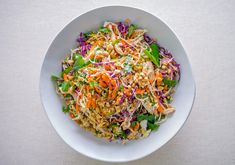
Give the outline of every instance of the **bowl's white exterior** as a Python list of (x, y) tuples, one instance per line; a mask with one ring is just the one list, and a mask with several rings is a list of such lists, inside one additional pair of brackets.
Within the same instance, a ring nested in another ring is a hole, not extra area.
[[(53, 126), (62, 139), (70, 146), (77, 151), (89, 157), (104, 161), (117, 162), (122, 162), (134, 160), (144, 157), (157, 150), (172, 138), (179, 130), (183, 125), (187, 118), (191, 110), (195, 95), (195, 85), (189, 61), (182, 45), (176, 36), (170, 28), (158, 18), (144, 11), (137, 9), (128, 7), (116, 6), (109, 6), (96, 9), (88, 12), (76, 18), (63, 29), (56, 37), (50, 46), (45, 57), (41, 70), (40, 81), (40, 89), (41, 99), (45, 110)], [(105, 20), (116, 21), (122, 21), (126, 19), (127, 17), (135, 24), (143, 28), (146, 28), (151, 36), (157, 39), (160, 44), (171, 52), (175, 58), (177, 62), (181, 64), (181, 80), (174, 97), (173, 105), (176, 109), (176, 112), (163, 124), (161, 126), (158, 131), (154, 132), (147, 138), (131, 142), (125, 145), (107, 142), (96, 137), (80, 128), (80, 127), (61, 111), (62, 103), (60, 99), (56, 94), (54, 85), (50, 78), (52, 74), (59, 75), (61, 68), (61, 62), (64, 58), (65, 54), (69, 52), (71, 48), (75, 47), (76, 43), (75, 41), (80, 32), (84, 32), (97, 29)]]

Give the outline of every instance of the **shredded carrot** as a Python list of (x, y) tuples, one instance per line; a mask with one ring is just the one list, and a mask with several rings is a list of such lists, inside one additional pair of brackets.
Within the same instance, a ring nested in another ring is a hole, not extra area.
[(120, 41), (124, 46), (126, 43), (126, 42), (122, 40)]
[(108, 92), (108, 100), (110, 100), (112, 96), (112, 91), (110, 89)]
[(131, 93), (129, 89), (124, 88), (124, 92), (127, 96), (131, 96)]
[(112, 86), (116, 87), (116, 81), (117, 80), (113, 79), (109, 82), (111, 82)]
[(155, 76), (156, 76), (157, 84), (157, 85), (161, 85), (161, 83), (163, 79), (163, 77), (161, 73), (159, 72), (157, 72)]
[(98, 60), (100, 60), (105, 56), (101, 55), (97, 55), (96, 58)]
[(102, 39), (100, 42), (99, 40), (97, 44), (100, 46), (101, 46), (105, 43), (104, 42)]
[(111, 98), (114, 99), (115, 99), (117, 95), (117, 90), (119, 89), (115, 89), (112, 93), (112, 94)]
[(116, 102), (116, 104), (120, 105), (119, 104), (121, 100), (121, 97), (117, 97)]
[(109, 70), (110, 69), (110, 65), (106, 64), (104, 66), (105, 70)]
[(134, 126), (134, 130), (138, 130), (140, 126), (139, 122), (136, 122), (138, 123)]
[(89, 77), (87, 78), (88, 82), (92, 82), (93, 80), (93, 78)]
[(96, 92), (100, 94), (101, 92), (101, 90), (97, 87), (95, 86), (94, 88)]
[(75, 117), (73, 113), (71, 113), (69, 114), (71, 118), (74, 118)]
[(105, 75), (107, 74), (103, 74), (102, 77), (102, 78), (107, 84), (110, 80), (109, 76)]
[(141, 90), (142, 89), (138, 88), (135, 93), (138, 94), (143, 94), (145, 91), (145, 89)]
[(156, 73), (156, 78), (161, 78), (161, 80), (163, 76), (161, 76), (163, 75), (159, 72)]
[(63, 79), (66, 81), (68, 81), (68, 77), (67, 74), (64, 73), (63, 75)]
[(93, 52), (90, 56), (90, 59), (93, 59), (94, 58), (94, 54)]
[(162, 113), (164, 110), (162, 106), (160, 105), (159, 104), (158, 111), (158, 112)]
[(89, 108), (91, 107), (91, 100), (88, 100), (86, 104), (86, 107)]
[(151, 84), (155, 81), (152, 79), (149, 80)]
[(110, 83), (108, 86), (110, 91), (111, 89), (112, 91), (113, 87)]
[(94, 108), (96, 107), (96, 100), (93, 98), (91, 101), (91, 107)]
[(79, 106), (76, 102), (76, 106), (75, 106), (77, 114), (80, 110), (79, 107)]
[(85, 85), (85, 86), (87, 93), (90, 89), (90, 86), (89, 85)]
[(99, 84), (103, 87), (107, 87), (107, 84), (105, 83), (101, 80), (100, 79)]

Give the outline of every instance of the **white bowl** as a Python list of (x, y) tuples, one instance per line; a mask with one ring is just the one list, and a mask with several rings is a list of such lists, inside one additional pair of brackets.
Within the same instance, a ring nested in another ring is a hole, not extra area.
[[(177, 37), (169, 27), (157, 17), (142, 10), (129, 7), (115, 6), (109, 6), (96, 9), (88, 12), (76, 18), (66, 26), (63, 29), (56, 37), (50, 46), (45, 57), (41, 70), (40, 81), (40, 89), (41, 99), (45, 110), (53, 126), (62, 139), (71, 147), (82, 154), (95, 159), (112, 162), (124, 162), (139, 159), (155, 151), (168, 142), (179, 130), (183, 125), (187, 118), (191, 110), (195, 95), (195, 85), (189, 61), (182, 45)], [(158, 42), (172, 53), (176, 60), (181, 66), (181, 79), (174, 97), (173, 105), (176, 109), (176, 112), (163, 124), (161, 126), (158, 131), (151, 133), (150, 136), (144, 139), (130, 142), (124, 145), (105, 141), (93, 136), (92, 134), (83, 130), (73, 121), (61, 111), (62, 102), (55, 91), (55, 87), (51, 79), (51, 74), (59, 75), (61, 71), (61, 62), (69, 51), (76, 46), (76, 39), (80, 32), (84, 32), (97, 29), (105, 20), (116, 21), (124, 21), (127, 17), (131, 20), (131, 22), (143, 28), (147, 29), (149, 33), (153, 38), (157, 38)]]

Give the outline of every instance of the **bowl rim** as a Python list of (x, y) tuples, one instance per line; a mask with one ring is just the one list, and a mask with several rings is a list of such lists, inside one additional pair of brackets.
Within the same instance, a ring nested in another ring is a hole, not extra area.
[[(40, 71), (39, 82), (39, 86), (40, 100), (43, 107), (45, 113), (50, 123), (57, 135), (58, 136), (71, 148), (82, 155), (87, 156), (85, 157), (91, 158), (95, 160), (106, 162), (116, 163), (120, 163), (134, 161), (141, 159), (155, 152), (171, 141), (180, 131), (183, 127), (188, 119), (192, 111), (193, 106), (195, 101), (196, 93), (196, 84), (194, 78), (192, 69), (191, 64), (184, 46), (179, 38), (175, 32), (167, 23), (163, 21), (160, 17), (148, 12), (143, 9), (137, 7), (118, 5), (106, 5), (108, 6), (98, 7), (94, 8), (74, 17), (57, 32), (55, 36), (50, 43), (49, 47), (48, 47), (44, 57), (43, 60)], [(58, 36), (63, 30), (65, 28), (70, 24), (80, 17), (90, 12), (93, 12), (98, 9), (109, 8), (111, 7), (116, 7), (127, 8), (141, 11), (146, 13), (158, 19), (166, 26), (168, 27), (170, 31), (174, 34), (176, 38), (181, 45), (183, 50), (184, 51), (186, 56), (185, 57), (189, 64), (189, 68), (192, 75), (193, 97), (191, 105), (189, 110), (187, 116), (180, 127), (169, 140), (164, 143), (162, 143), (159, 147), (152, 150), (138, 157), (129, 159), (127, 160), (121, 160), (115, 159), (112, 160), (91, 156), (88, 154), (80, 151), (66, 142), (61, 135), (60, 135), (52, 122), (49, 117), (45, 106), (42, 97), (42, 81), (41, 83), (42, 77), (42, 72), (45, 61), (45, 59), (52, 44)]]

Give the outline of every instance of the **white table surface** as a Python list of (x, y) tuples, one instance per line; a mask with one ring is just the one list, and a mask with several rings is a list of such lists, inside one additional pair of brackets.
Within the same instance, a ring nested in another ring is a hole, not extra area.
[(7, 165), (38, 165), (61, 165), (94, 164), (98, 165), (109, 164), (88, 158), (78, 153), (65, 144), (52, 127), (41, 105), (39, 94), (39, 79), (40, 69), (47, 49), (57, 33), (72, 19), (83, 13), (95, 8), (110, 5), (126, 5), (143, 9), (161, 18), (174, 30), (185, 47), (192, 66), (197, 88), (195, 103), (191, 115), (181, 131), (168, 143), (156, 152), (138, 161), (126, 163), (132, 165), (148, 164), (201, 165), (230, 165), (235, 164), (235, 49), (235, 0), (219, 0), (213, 1), (205, 0), (163, 1), (145, 0), (113, 1), (77, 0), (55, 1), (42, 0), (38, 1), (24, 0), (0, 0), (0, 121), (0, 165)]

